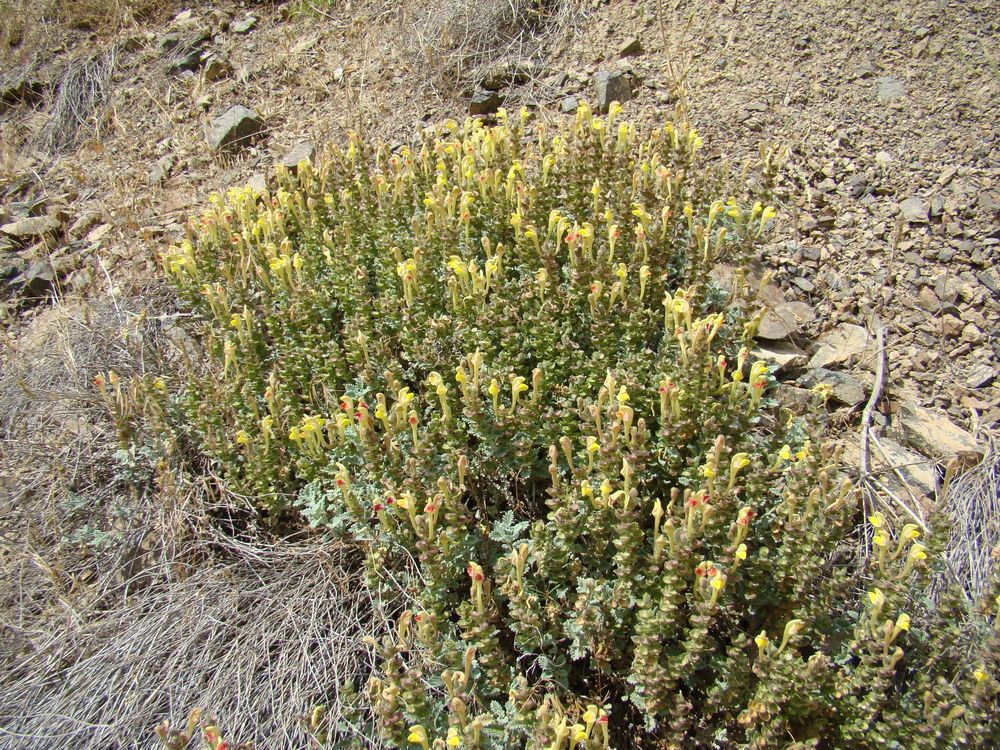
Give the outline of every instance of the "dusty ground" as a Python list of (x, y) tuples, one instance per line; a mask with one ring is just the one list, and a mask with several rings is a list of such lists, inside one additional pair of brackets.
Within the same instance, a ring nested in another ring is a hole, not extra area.
[[(336, 142), (352, 129), (389, 142), (408, 140), (421, 123), (465, 115), (483, 70), (500, 59), (533, 62), (523, 82), (501, 90), (509, 108), (526, 104), (544, 117), (560, 117), (572, 99), (595, 99), (591, 75), (602, 70), (627, 72), (633, 86), (624, 114), (651, 125), (683, 105), (703, 135), (709, 160), (728, 160), (736, 171), (766, 144), (787, 144), (791, 152), (778, 188), (780, 225), (760, 260), (777, 275), (776, 304), (799, 315), (777, 337), (811, 355), (824, 334), (846, 324), (888, 327), (889, 401), (875, 422), (895, 421), (893, 400), (936, 409), (911, 418), (932, 437), (900, 460), (947, 460), (949, 451), (976, 448), (971, 432), (1000, 424), (1000, 278), (996, 268), (1000, 253), (1000, 3), (991, 0), (750, 2), (729, 0), (548, 3), (518, 19), (539, 31), (516, 39), (494, 36), (504, 3), (451, 1), (368, 2), (216, 3), (177, 5), (122, 27), (73, 28), (60, 20), (27, 24), (21, 45), (4, 50), (0, 91), (14, 91), (0, 113), (0, 225), (31, 215), (52, 219), (43, 235), (0, 240), (0, 291), (5, 313), (0, 488), (0, 521), (5, 533), (0, 565), (21, 587), (5, 601), (0, 656), (8, 665), (50, 642), (49, 625), (83, 629), (94, 592), (87, 575), (99, 579), (122, 560), (94, 557), (75, 534), (86, 522), (63, 501), (101, 487), (97, 527), (131, 534), (140, 522), (116, 520), (113, 476), (79, 467), (98, 457), (107, 464), (111, 435), (88, 383), (100, 369), (155, 370), (176, 313), (156, 279), (156, 258), (210, 194), (266, 176), (297, 144)], [(256, 109), (267, 126), (263, 137), (234, 155), (220, 155), (205, 140), (215, 118), (236, 103)], [(52, 127), (61, 108), (57, 93), (66, 72), (83, 71), (76, 92), (93, 87), (101, 66), (80, 67), (89, 58), (113, 62), (105, 95), (92, 110), (69, 110), (79, 129)], [(845, 394), (870, 391), (875, 367), (871, 341), (831, 365)], [(200, 39), (205, 59), (190, 72), (170, 68)], [(839, 415), (855, 431), (858, 417), (848, 394)], [(944, 452), (927, 446), (942, 428), (949, 441)], [(933, 496), (934, 473), (926, 466), (922, 493)], [(807, 369), (786, 371), (787, 387)]]

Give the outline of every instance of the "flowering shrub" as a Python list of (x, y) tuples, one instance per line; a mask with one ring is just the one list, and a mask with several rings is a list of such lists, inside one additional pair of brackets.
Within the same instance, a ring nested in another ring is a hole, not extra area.
[[(721, 260), (739, 265), (768, 227), (774, 209), (721, 193), (723, 180), (696, 165), (699, 135), (681, 119), (643, 137), (612, 108), (604, 119), (582, 106), (571, 126), (555, 131), (501, 114), (495, 128), (473, 120), (430, 128), (413, 148), (372, 147), (356, 136), (317, 164), (279, 171), (275, 193), (232, 192), (213, 206), (163, 262), (182, 297), (201, 315), (211, 365), (171, 397), (161, 382), (146, 389), (146, 415), (168, 435), (194, 441), (235, 490), (252, 497), (276, 519), (299, 507), (311, 523), (362, 542), (370, 583), (404, 600), (394, 631), (370, 642), (382, 665), (366, 688), (380, 732), (393, 746), (484, 748), (915, 748), (975, 746), (997, 730), (996, 604), (977, 620), (984, 649), (972, 664), (957, 657), (953, 641), (961, 603), (945, 600), (937, 612), (911, 596), (932, 555), (912, 525), (894, 530), (881, 515), (870, 518), (880, 554), (862, 591), (841, 548), (859, 520), (855, 492), (838, 471), (837, 455), (796, 420), (776, 419), (768, 368), (748, 354), (761, 314), (756, 293), (739, 274), (729, 294), (710, 284), (709, 270)], [(765, 153), (761, 190), (764, 199), (780, 154)]]

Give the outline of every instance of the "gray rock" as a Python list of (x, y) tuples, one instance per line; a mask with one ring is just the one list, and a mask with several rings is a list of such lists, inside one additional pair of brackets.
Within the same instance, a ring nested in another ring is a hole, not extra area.
[(201, 49), (193, 49), (171, 62), (167, 67), (168, 72), (173, 73), (187, 71), (192, 72), (198, 70), (204, 63), (204, 55)]
[(12, 278), (24, 272), (27, 266), (26, 261), (14, 253), (0, 250), (0, 279), (4, 280)]
[(815, 320), (815, 311), (806, 303), (794, 301), (786, 302), (781, 301), (764, 315), (757, 333), (758, 338), (774, 341), (784, 339), (800, 332), (802, 326)]
[(175, 161), (174, 157), (169, 154), (160, 157), (147, 176), (148, 184), (153, 185), (157, 185), (167, 178), (174, 165)]
[(207, 60), (204, 70), (205, 81), (216, 82), (232, 75), (232, 66), (226, 61), (216, 57), (212, 57)]
[(265, 126), (263, 121), (255, 110), (236, 104), (214, 121), (208, 139), (210, 145), (217, 150), (235, 150), (248, 144), (263, 133)]
[(790, 342), (775, 341), (760, 345), (753, 351), (752, 356), (764, 361), (769, 365), (775, 368), (775, 373), (779, 376), (789, 371), (802, 367), (808, 359), (806, 353)]
[(933, 410), (922, 407), (913, 399), (906, 399), (900, 405), (897, 417), (908, 440), (914, 448), (927, 456), (943, 460), (948, 460), (956, 455), (982, 454), (984, 450), (972, 434), (952, 422), (945, 416)]
[(255, 173), (248, 179), (247, 186), (256, 193), (262, 193), (266, 191), (267, 185), (266, 177), (260, 173)]
[(907, 222), (912, 223), (927, 223), (928, 219), (928, 205), (916, 196), (911, 196), (902, 201), (899, 206), (900, 213)]
[(32, 217), (28, 217), (0, 226), (0, 233), (12, 238), (23, 241), (39, 238), (56, 233), (61, 229), (62, 223), (57, 217), (47, 215)]
[(993, 367), (983, 364), (973, 366), (973, 368), (966, 378), (966, 383), (969, 388), (976, 389), (983, 388), (989, 385), (994, 379), (996, 375), (996, 371)]
[(816, 368), (808, 371), (798, 379), (798, 383), (804, 387), (811, 388), (818, 386), (828, 386), (830, 390), (830, 395), (835, 401), (852, 407), (864, 400), (866, 396), (866, 390), (862, 383), (845, 373), (823, 368)]
[(314, 147), (312, 143), (306, 142), (301, 142), (294, 147), (281, 159), (280, 163), (293, 173), (297, 171), (299, 163), (303, 161), (311, 162), (314, 152)]
[(249, 15), (243, 19), (232, 24), (230, 28), (233, 33), (242, 35), (247, 33), (255, 27), (258, 21), (256, 17)]
[(977, 273), (975, 278), (995, 295), (1000, 296), (1000, 274), (996, 267), (989, 267)]
[(602, 112), (607, 112), (613, 100), (623, 104), (632, 99), (631, 84), (627, 75), (623, 72), (607, 71), (599, 71), (593, 75), (593, 83), (595, 91), (597, 108)]
[(869, 351), (873, 343), (871, 337), (866, 329), (857, 325), (846, 323), (842, 323), (820, 337), (817, 349), (808, 363), (808, 368), (827, 368), (833, 365), (842, 364)]
[(475, 92), (470, 101), (469, 110), (469, 115), (487, 115), (495, 113), (501, 105), (503, 100), (499, 92), (482, 89)]
[(483, 77), (480, 83), (481, 87), (488, 91), (499, 91), (509, 86), (517, 86), (522, 85), (534, 78), (540, 78), (544, 73), (543, 66), (531, 60), (504, 60), (492, 67)]
[(53, 289), (57, 280), (57, 275), (55, 270), (47, 260), (35, 260), (29, 264), (26, 270), (11, 283), (26, 297), (41, 297)]
[(579, 106), (579, 101), (577, 97), (573, 96), (570, 96), (563, 99), (561, 105), (561, 111), (567, 114), (571, 114), (576, 112)]
[(619, 51), (619, 57), (627, 57), (641, 55), (644, 51), (640, 39), (636, 37), (632, 37)]
[(797, 414), (805, 414), (809, 409), (813, 402), (813, 394), (807, 389), (783, 383), (778, 385), (775, 391), (776, 398), (782, 406)]
[(877, 88), (877, 98), (880, 103), (888, 103), (903, 98), (906, 94), (904, 84), (897, 79), (890, 77), (882, 77), (876, 80)]

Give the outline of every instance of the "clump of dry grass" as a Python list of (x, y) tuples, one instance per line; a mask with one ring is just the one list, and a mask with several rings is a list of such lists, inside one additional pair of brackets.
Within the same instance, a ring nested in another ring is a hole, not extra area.
[(109, 297), (90, 305), (60, 302), (40, 314), (16, 339), (8, 333), (0, 360), (0, 744), (4, 748), (158, 748), (152, 729), (165, 718), (177, 725), (196, 706), (216, 716), (230, 738), (255, 741), (258, 747), (307, 747), (310, 730), (300, 718), (318, 704), (326, 705), (329, 726), (342, 726), (340, 686), (350, 679), (362, 684), (369, 668), (361, 636), (378, 631), (384, 615), (368, 600), (351, 547), (287, 542), (268, 544), (255, 532), (254, 516), (231, 498), (215, 502), (210, 474), (188, 484), (176, 469), (139, 450), (121, 451), (104, 404), (90, 382), (95, 375), (113, 368), (124, 376), (173, 371), (184, 356), (170, 342), (175, 314), (159, 287), (128, 298)]
[(281, 546), (269, 548), (230, 544), (224, 548), (227, 561), (204, 559), (102, 614), (94, 613), (82, 627), (68, 621), (63, 632), (52, 632), (12, 669), (0, 693), (0, 744), (9, 748), (73, 747), (82, 750), (157, 747), (151, 729), (165, 717), (180, 725), (191, 709), (201, 707), (215, 715), (230, 742), (254, 742), (254, 747), (309, 747), (310, 732), (305, 719), (317, 704), (327, 707), (327, 720), (364, 739), (365, 728), (348, 725), (340, 711), (339, 686), (370, 671), (358, 633), (371, 631), (370, 606), (355, 575), (347, 574), (347, 549)]
[(575, 3), (570, 0), (485, 0), (479, 3), (468, 0), (446, 0), (418, 5), (402, 22), (407, 29), (411, 56), (417, 66), (430, 69), (431, 75), (425, 77), (447, 88), (466, 88), (478, 82), (489, 71), (501, 62), (517, 62), (527, 60), (538, 54), (544, 35), (564, 30), (572, 21)]
[(106, 99), (110, 91), (111, 81), (117, 58), (117, 48), (113, 45), (102, 53), (79, 57), (67, 65), (58, 84), (56, 98), (51, 110), (50, 119), (38, 136), (39, 145), (53, 154), (78, 144), (81, 127), (97, 135), (99, 120), (95, 117), (99, 107)]

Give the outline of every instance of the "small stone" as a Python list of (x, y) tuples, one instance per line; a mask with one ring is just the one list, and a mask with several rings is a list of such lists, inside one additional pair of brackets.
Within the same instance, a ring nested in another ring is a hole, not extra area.
[(992, 292), (995, 296), (1000, 296), (1000, 274), (996, 267), (990, 267), (976, 273), (976, 277), (980, 283)]
[(47, 215), (32, 217), (28, 217), (0, 226), (0, 233), (12, 238), (23, 241), (46, 236), (58, 232), (62, 226), (62, 222), (56, 217)]
[(918, 196), (911, 196), (902, 201), (899, 206), (900, 212), (904, 219), (910, 223), (927, 223), (928, 219), (928, 206)]
[(918, 451), (932, 458), (947, 460), (956, 455), (980, 454), (984, 451), (972, 434), (956, 425), (943, 415), (932, 410), (920, 406), (915, 399), (908, 399), (900, 403), (897, 418), (909, 440)]
[(812, 292), (815, 288), (815, 285), (810, 281), (804, 277), (796, 277), (791, 280), (793, 284), (807, 294)]
[(240, 148), (263, 133), (265, 126), (257, 112), (241, 105), (235, 105), (220, 116), (214, 122), (208, 140), (211, 146), (217, 150), (226, 149), (231, 150)]
[(764, 315), (757, 333), (758, 338), (770, 340), (781, 340), (800, 332), (802, 326), (815, 320), (816, 314), (812, 307), (803, 302), (794, 301), (790, 302), (782, 302), (776, 305)]
[(576, 112), (579, 106), (579, 101), (577, 97), (573, 96), (570, 96), (563, 99), (561, 103), (561, 111), (566, 114), (571, 114)]
[(949, 338), (956, 338), (961, 335), (963, 327), (963, 323), (958, 317), (949, 314), (942, 317), (940, 321), (940, 329), (943, 335)]
[(622, 72), (608, 71), (599, 71), (593, 75), (593, 82), (598, 110), (602, 112), (607, 112), (612, 102), (624, 103), (632, 99), (631, 84), (626, 74)]
[(23, 294), (28, 297), (41, 297), (53, 289), (57, 280), (56, 271), (48, 261), (42, 260), (35, 260), (29, 264), (24, 273), (13, 281), (11, 285), (21, 289)]
[(864, 385), (856, 379), (845, 373), (823, 368), (817, 368), (809, 370), (798, 379), (798, 383), (804, 387), (811, 388), (818, 386), (826, 386), (830, 388), (830, 397), (840, 403), (849, 406), (853, 406), (864, 400), (866, 396), (866, 391)]
[(1000, 194), (990, 191), (983, 191), (979, 193), (977, 201), (981, 211), (991, 218), (1000, 214)]
[(241, 35), (249, 32), (256, 26), (258, 19), (252, 15), (248, 15), (243, 19), (232, 24), (230, 28), (233, 33)]
[(211, 57), (205, 65), (204, 72), (205, 81), (216, 82), (228, 77), (232, 74), (232, 66), (226, 61), (216, 57)]
[(775, 373), (780, 375), (788, 371), (802, 367), (807, 361), (807, 354), (792, 343), (779, 341), (775, 341), (759, 345), (751, 355), (763, 361), (775, 368)]
[(168, 65), (168, 72), (178, 72), (187, 71), (192, 72), (198, 70), (202, 65), (204, 61), (204, 57), (203, 52), (199, 49), (194, 49), (175, 60)]
[(267, 184), (266, 177), (261, 173), (255, 173), (248, 179), (247, 186), (255, 193), (264, 193), (267, 189)]
[(148, 184), (154, 186), (163, 182), (168, 176), (175, 163), (174, 157), (170, 154), (165, 154), (158, 159), (156, 163), (147, 175)]
[(813, 394), (807, 389), (788, 384), (783, 383), (778, 385), (775, 391), (776, 398), (781, 405), (796, 414), (805, 414), (809, 409), (813, 402)]
[(68, 231), (68, 235), (73, 238), (78, 238), (82, 237), (94, 227), (100, 220), (99, 215), (91, 212), (86, 212), (78, 217), (74, 223), (70, 227)]
[(897, 79), (890, 77), (882, 77), (877, 79), (877, 98), (880, 103), (888, 103), (902, 98), (907, 94), (903, 83)]
[(88, 233), (86, 237), (86, 242), (92, 245), (98, 243), (105, 238), (112, 229), (112, 225), (108, 223), (104, 223), (97, 226)]
[(643, 52), (643, 48), (640, 39), (636, 37), (632, 37), (619, 51), (619, 57), (627, 57), (641, 55)]
[(982, 332), (974, 323), (968, 323), (962, 328), (961, 335), (961, 340), (971, 344), (977, 344), (982, 340), (983, 336)]
[(954, 178), (958, 171), (957, 167), (951, 166), (943, 170), (937, 181), (937, 185), (940, 187), (946, 187)]
[(745, 105), (744, 109), (749, 112), (754, 112), (763, 113), (768, 111), (768, 103), (759, 100), (755, 100)]
[(849, 195), (855, 199), (859, 198), (867, 192), (868, 180), (867, 176), (863, 173), (859, 173), (850, 178), (847, 182), (846, 188)]
[(934, 291), (930, 287), (924, 286), (920, 291), (918, 295), (917, 301), (920, 308), (931, 314), (935, 314), (941, 309), (941, 303)]
[(969, 388), (976, 389), (983, 388), (989, 385), (994, 380), (996, 373), (995, 368), (982, 364), (973, 367), (967, 376), (966, 380), (966, 384)]
[(312, 143), (306, 142), (301, 142), (294, 147), (281, 159), (280, 163), (293, 173), (297, 171), (301, 161), (311, 162), (314, 152), (314, 147)]
[(27, 262), (23, 259), (14, 253), (6, 251), (0, 251), (0, 280), (6, 280), (23, 273), (27, 266)]
[(500, 94), (495, 91), (481, 89), (476, 92), (470, 100), (469, 111), (469, 115), (487, 115), (495, 113), (501, 105), (503, 100)]
[(824, 334), (819, 340), (817, 349), (808, 363), (809, 368), (828, 368), (832, 365), (842, 364), (867, 352), (871, 346), (872, 340), (867, 330), (860, 326), (848, 323), (841, 323), (833, 329)]

